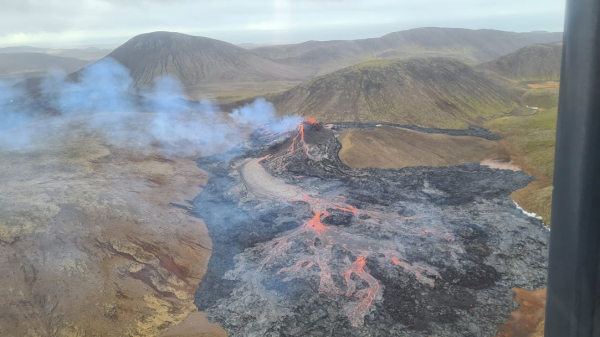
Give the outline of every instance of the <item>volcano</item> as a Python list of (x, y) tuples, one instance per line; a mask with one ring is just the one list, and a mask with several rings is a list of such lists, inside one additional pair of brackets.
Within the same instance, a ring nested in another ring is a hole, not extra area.
[(186, 87), (201, 84), (213, 83), (260, 82), (279, 80), (290, 80), (307, 79), (307, 72), (305, 68), (281, 64), (262, 57), (252, 52), (223, 41), (202, 37), (170, 32), (153, 32), (135, 36), (106, 56), (117, 61), (128, 69), (137, 89), (152, 84), (157, 77), (169, 76), (177, 79)]
[[(207, 271), (196, 294), (196, 303), (200, 310), (210, 312), (209, 319), (219, 323), (232, 336), (493, 336), (516, 307), (511, 288), (536, 289), (545, 286), (548, 232), (540, 221), (523, 213), (508, 197), (512, 192), (525, 186), (534, 179), (523, 172), (493, 169), (473, 163), (447, 167), (415, 167), (400, 169), (350, 169), (337, 158), (341, 147), (335, 136), (336, 124), (325, 125), (308, 119), (291, 131), (279, 132), (276, 127), (267, 125), (256, 131), (249, 140), (227, 153), (199, 159), (197, 164), (212, 177), (194, 203), (197, 212), (209, 229), (214, 248)], [(482, 135), (474, 130), (474, 137)]]

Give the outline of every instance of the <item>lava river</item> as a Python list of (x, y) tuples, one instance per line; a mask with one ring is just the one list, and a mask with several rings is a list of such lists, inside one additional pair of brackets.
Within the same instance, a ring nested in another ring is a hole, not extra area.
[[(494, 170), (475, 165), (446, 168), (416, 168), (400, 170), (351, 170), (336, 157), (340, 146), (329, 127), (308, 119), (293, 132), (275, 133), (264, 127), (253, 139), (226, 156), (199, 162), (200, 167), (211, 173), (211, 181), (194, 203), (211, 231), (214, 249), (208, 271), (197, 294), (197, 303), (233, 335), (245, 336), (276, 335), (318, 336), (327, 331), (333, 335), (370, 335), (425, 336), (436, 332), (448, 336), (492, 336), (497, 323), (489, 315), (490, 310), (497, 310), (496, 318), (507, 317), (512, 309), (510, 286), (538, 286), (543, 282), (546, 235), (539, 224), (517, 213), (507, 197), (513, 190), (528, 183), (531, 178), (522, 173)], [(500, 233), (508, 226), (522, 229), (508, 236)], [(514, 247), (523, 247), (525, 242), (531, 246), (515, 255)], [(503, 235), (512, 238), (505, 242), (498, 241)], [(477, 188), (481, 180), (488, 190)], [(542, 266), (524, 270), (525, 265)]]

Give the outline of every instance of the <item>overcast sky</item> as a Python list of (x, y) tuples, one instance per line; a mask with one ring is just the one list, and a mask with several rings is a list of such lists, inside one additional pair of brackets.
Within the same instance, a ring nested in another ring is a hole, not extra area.
[(0, 46), (28, 45), (39, 46), (66, 46), (112, 44), (117, 45), (140, 33), (162, 30), (179, 32), (210, 37), (234, 43), (274, 44), (299, 42), (309, 40), (354, 39), (380, 36), (390, 32), (426, 26), (499, 29), (519, 32), (540, 30), (551, 31), (563, 31), (564, 0), (260, 0), (256, 1), (248, 0), (0, 0)]

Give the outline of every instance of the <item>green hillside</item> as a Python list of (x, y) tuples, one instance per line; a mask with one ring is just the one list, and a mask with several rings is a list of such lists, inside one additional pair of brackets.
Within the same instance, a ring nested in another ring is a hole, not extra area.
[(477, 71), (470, 66), (451, 58), (416, 58), (403, 60), (384, 60), (367, 62), (316, 78), (270, 98), (281, 114), (297, 114), (325, 121), (387, 122), (449, 128), (461, 128), (505, 115), (517, 110), (521, 103), (521, 98), (524, 92), (510, 82), (499, 79), (486, 73)]
[(477, 69), (487, 70), (491, 71), (503, 77), (518, 81), (555, 81), (559, 79), (560, 74), (562, 51), (562, 44), (539, 44), (525, 47), (513, 53), (501, 57), (495, 60), (479, 65)]
[(557, 108), (555, 107), (530, 116), (514, 116), (501, 118), (488, 122), (484, 126), (506, 138), (504, 140), (514, 162), (528, 173), (534, 175), (538, 180), (532, 183), (525, 188), (515, 192), (511, 197), (522, 207), (541, 216), (546, 224), (550, 224), (552, 185), (554, 170), (555, 139), (557, 118)]

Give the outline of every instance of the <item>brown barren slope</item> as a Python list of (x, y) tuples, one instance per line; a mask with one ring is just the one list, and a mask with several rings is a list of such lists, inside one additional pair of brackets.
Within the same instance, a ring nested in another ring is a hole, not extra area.
[[(191, 158), (166, 158), (156, 149), (140, 149), (116, 146), (99, 135), (81, 128), (76, 124), (56, 125), (51, 133), (65, 136), (47, 136), (39, 142), (40, 146), (23, 148), (19, 152), (0, 150), (0, 180), (2, 187), (0, 199), (0, 281), (3, 285), (0, 291), (0, 336), (155, 336), (177, 324), (197, 310), (193, 302), (195, 290), (206, 270), (212, 243), (203, 222), (192, 215), (190, 202), (201, 190), (199, 186), (206, 183), (207, 177)], [(224, 336), (224, 331), (217, 325), (210, 325), (202, 315), (195, 314), (196, 328), (201, 328), (212, 336)], [(145, 114), (134, 114), (133, 119), (143, 123), (150, 117)], [(203, 336), (199, 330), (195, 336)]]
[(507, 153), (499, 142), (474, 137), (462, 136), (453, 136), (441, 134), (431, 134), (400, 128), (383, 126), (370, 130), (349, 130), (340, 132), (339, 140), (342, 144), (342, 149), (339, 154), (341, 160), (350, 167), (357, 168), (375, 167), (380, 168), (400, 168), (412, 166), (437, 166), (458, 165), (464, 162), (477, 162), (487, 160), (492, 160), (502, 162), (508, 162), (509, 158)]

